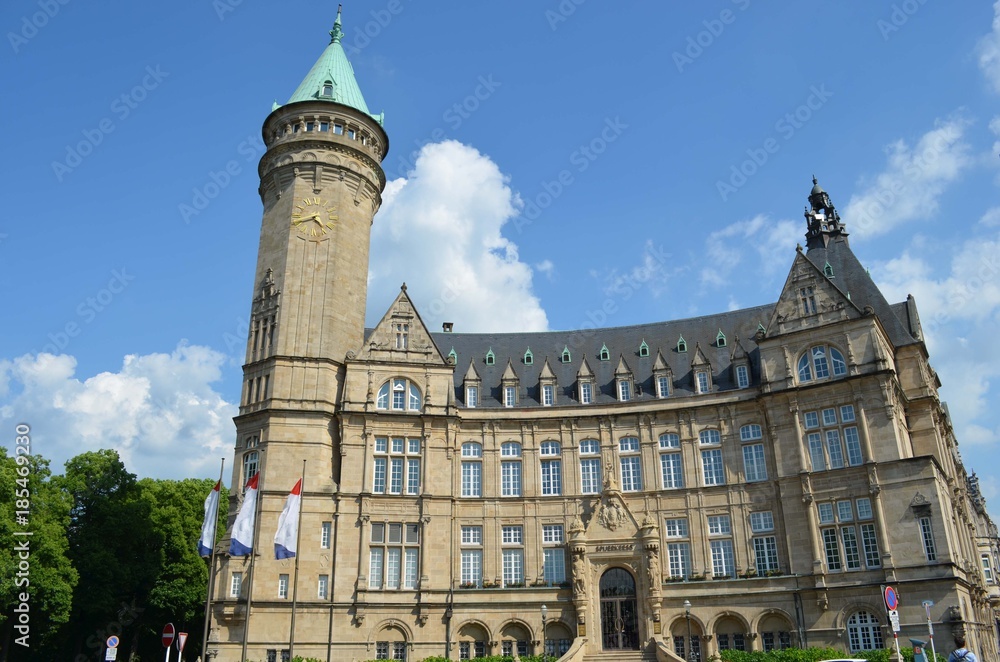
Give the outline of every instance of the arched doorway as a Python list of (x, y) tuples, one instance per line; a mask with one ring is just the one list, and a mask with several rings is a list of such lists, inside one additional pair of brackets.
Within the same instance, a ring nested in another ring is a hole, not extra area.
[(604, 650), (638, 650), (639, 646), (636, 589), (635, 578), (627, 571), (620, 568), (613, 568), (606, 571), (602, 576), (599, 584), (602, 634), (602, 646)]

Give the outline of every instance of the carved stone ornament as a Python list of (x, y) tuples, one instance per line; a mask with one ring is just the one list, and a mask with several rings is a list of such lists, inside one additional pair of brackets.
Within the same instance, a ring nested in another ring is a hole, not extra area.
[(604, 527), (610, 531), (614, 531), (624, 525), (627, 519), (627, 515), (621, 504), (616, 501), (603, 501), (601, 505), (599, 512), (597, 516), (598, 520)]

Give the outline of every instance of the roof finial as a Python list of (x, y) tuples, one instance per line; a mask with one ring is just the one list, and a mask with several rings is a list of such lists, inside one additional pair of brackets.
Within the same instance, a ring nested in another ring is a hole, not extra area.
[(344, 34), (341, 27), (341, 21), (342, 3), (338, 7), (338, 11), (336, 19), (332, 29), (330, 32), (331, 39), (331, 43), (339, 43)]

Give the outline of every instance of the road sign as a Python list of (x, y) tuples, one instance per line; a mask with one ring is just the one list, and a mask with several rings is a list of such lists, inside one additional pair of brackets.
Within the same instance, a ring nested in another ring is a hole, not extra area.
[(899, 604), (898, 595), (893, 586), (886, 586), (884, 589), (884, 599), (886, 607), (889, 611), (893, 611), (897, 609)]
[(112, 635), (106, 641), (107, 647), (112, 648), (116, 648), (120, 642), (119, 637)]
[(113, 661), (117, 659), (117, 647), (106, 648), (105, 656), (104, 661)]
[(184, 632), (178, 632), (177, 635), (176, 646), (179, 652), (182, 652), (185, 644), (188, 637), (188, 633)]
[(901, 628), (899, 618), (898, 611), (894, 609), (890, 609), (888, 613), (889, 619), (891, 623), (893, 632), (899, 632)]
[(173, 623), (169, 623), (164, 626), (161, 637), (162, 643), (165, 648), (169, 648), (174, 640), (175, 636), (175, 629)]

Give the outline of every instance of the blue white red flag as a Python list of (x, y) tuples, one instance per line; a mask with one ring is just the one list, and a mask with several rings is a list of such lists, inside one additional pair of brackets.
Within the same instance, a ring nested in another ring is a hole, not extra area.
[(302, 482), (300, 478), (289, 494), (279, 519), (274, 541), (275, 559), (295, 558), (297, 549), (298, 527), (301, 502), (301, 486)]
[(200, 556), (205, 557), (210, 557), (215, 543), (221, 482), (217, 482), (214, 487), (210, 492), (204, 503), (204, 518), (200, 536), (197, 547)]
[(236, 518), (232, 531), (230, 548), (229, 552), (231, 556), (249, 556), (253, 551), (256, 507), (259, 473), (248, 479), (245, 488), (244, 499)]

